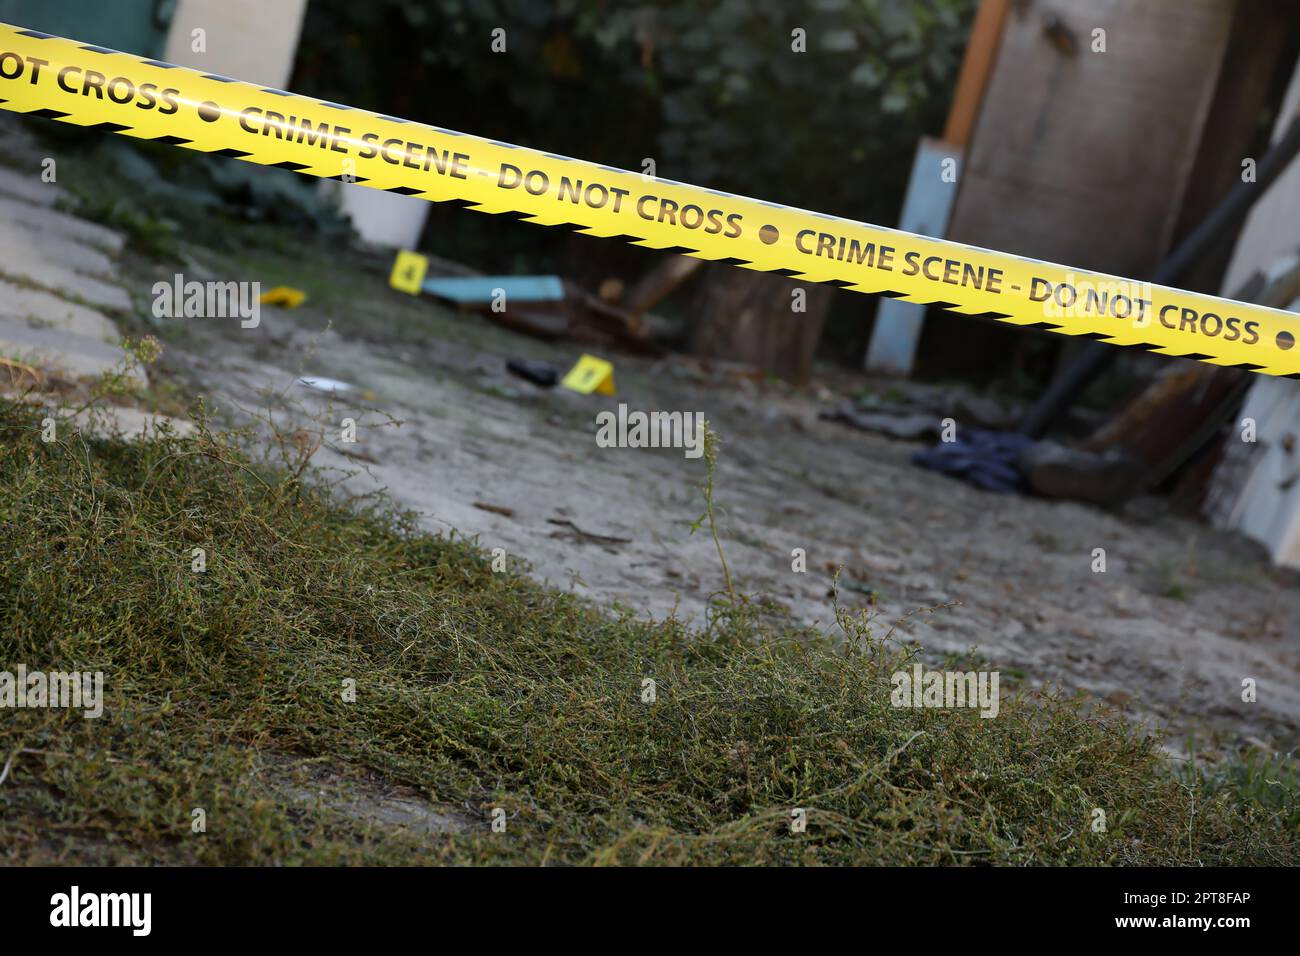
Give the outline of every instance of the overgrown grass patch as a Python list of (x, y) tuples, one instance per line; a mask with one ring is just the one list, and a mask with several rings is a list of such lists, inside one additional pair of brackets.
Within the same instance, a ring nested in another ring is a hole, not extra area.
[[(903, 710), (890, 706), (890, 675), (909, 659), (878, 640), (839, 642), (772, 620), (744, 599), (718, 604), (706, 627), (694, 631), (675, 621), (647, 622), (494, 568), (475, 542), (425, 533), (411, 516), (372, 502), (339, 502), (319, 480), (261, 465), (203, 424), (191, 438), (164, 433), (132, 443), (77, 433), (63, 421), (54, 442), (41, 441), (43, 409), (0, 399), (0, 667), (105, 672), (104, 717), (52, 709), (0, 710), (0, 860), (250, 863), (806, 863), (1193, 864), (1293, 862), (1297, 840), (1295, 805), (1252, 797), (1257, 775), (1241, 786), (1174, 773), (1155, 744), (1124, 722), (1047, 693), (1018, 694), (990, 721), (969, 710)], [(430, 834), (302, 802), (272, 769), (286, 761), (305, 762), (344, 789), (371, 778), (408, 788), (457, 817), (449, 831)], [(791, 809), (807, 810), (807, 832), (791, 833)], [(505, 833), (489, 826), (495, 808), (505, 810)], [(205, 550), (206, 571), (192, 571), (194, 548)], [(207, 832), (193, 833), (194, 810), (203, 810)], [(1106, 812), (1105, 831), (1093, 830), (1096, 809)]]

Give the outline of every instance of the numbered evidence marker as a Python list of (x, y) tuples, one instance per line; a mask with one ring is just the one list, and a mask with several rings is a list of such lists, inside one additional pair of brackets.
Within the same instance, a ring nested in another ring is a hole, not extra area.
[(574, 366), (561, 381), (561, 386), (583, 394), (590, 394), (594, 392), (604, 395), (612, 396), (616, 394), (612, 363), (588, 354), (583, 354)]
[(401, 250), (395, 259), (389, 282), (392, 288), (413, 295), (419, 295), (428, 269), (428, 258), (415, 252)]

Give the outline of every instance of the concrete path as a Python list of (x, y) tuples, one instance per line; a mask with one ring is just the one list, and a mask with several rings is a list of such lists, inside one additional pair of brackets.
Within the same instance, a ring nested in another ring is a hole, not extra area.
[[(59, 185), (43, 181), (45, 149), (12, 117), (0, 121), (0, 357), (33, 366), (47, 375), (86, 381), (121, 367), (127, 355), (120, 347), (122, 335), (112, 315), (131, 312), (131, 298), (120, 282), (117, 258), (125, 244), (122, 234), (59, 210), (67, 196)], [(128, 367), (138, 386), (148, 384), (142, 368)]]

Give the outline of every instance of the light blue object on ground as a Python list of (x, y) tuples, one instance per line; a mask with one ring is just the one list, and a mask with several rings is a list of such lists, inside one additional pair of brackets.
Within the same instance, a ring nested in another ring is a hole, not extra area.
[(538, 302), (561, 301), (566, 297), (561, 278), (554, 276), (473, 276), (469, 277), (442, 277), (426, 278), (422, 284), (422, 290), (432, 295), (464, 304), (489, 303), (503, 294), (506, 302)]
[[(961, 149), (938, 140), (925, 138), (918, 145), (899, 228), (909, 232), (936, 238), (944, 237), (956, 193), (961, 156)], [(893, 299), (883, 299), (880, 303), (864, 366), (868, 371), (899, 376), (910, 376), (924, 320), (925, 306)], [(944, 167), (945, 160), (954, 160), (947, 171)]]

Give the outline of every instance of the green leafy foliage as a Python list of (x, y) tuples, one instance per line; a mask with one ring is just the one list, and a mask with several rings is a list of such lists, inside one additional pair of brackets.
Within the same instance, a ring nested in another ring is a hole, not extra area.
[[(918, 136), (940, 131), (959, 64), (975, 0), (825, 0), (800, 4), (776, 0), (683, 0), (679, 2), (538, 3), (532, 0), (486, 2), (387, 0), (364, 4), (317, 0), (309, 8), (294, 85), (298, 91), (438, 125), (634, 169), (651, 156), (661, 176), (854, 217), (890, 221), (898, 208)], [(506, 53), (492, 53), (493, 30), (504, 30)], [(804, 52), (795, 52), (796, 31), (803, 31)]]

